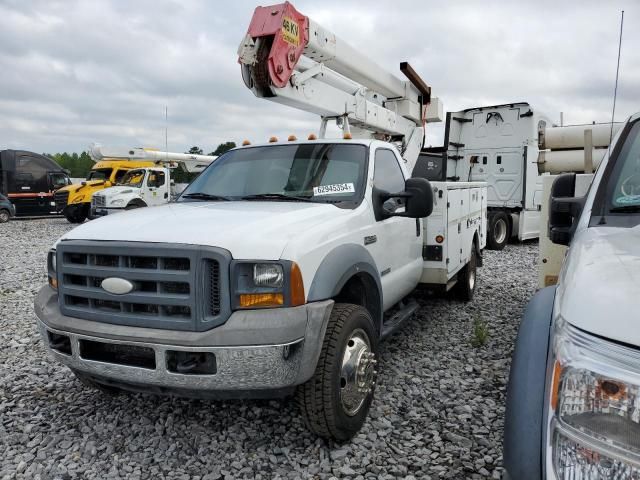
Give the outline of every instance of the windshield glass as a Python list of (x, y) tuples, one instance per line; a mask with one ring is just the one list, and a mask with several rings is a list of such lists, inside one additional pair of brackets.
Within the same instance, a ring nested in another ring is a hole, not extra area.
[(612, 210), (631, 206), (636, 207), (640, 207), (640, 121), (637, 121), (629, 133), (622, 149), (617, 159), (610, 182), (613, 187), (610, 199), (610, 207)]
[(144, 179), (145, 170), (131, 170), (127, 172), (117, 184), (118, 185), (134, 187), (141, 188)]
[(90, 171), (87, 177), (87, 180), (105, 180), (109, 179), (111, 174), (112, 170), (111, 168), (104, 168), (106, 169), (102, 169), (92, 170)]
[(194, 201), (198, 195), (200, 200), (206, 200), (205, 195), (225, 198), (229, 200), (251, 199), (255, 196), (267, 196), (266, 200), (286, 200), (283, 196), (324, 203), (358, 202), (362, 197), (365, 183), (367, 152), (365, 145), (351, 144), (335, 144), (313, 143), (313, 144), (248, 147), (231, 151), (219, 158), (188, 186), (182, 194), (180, 201)]

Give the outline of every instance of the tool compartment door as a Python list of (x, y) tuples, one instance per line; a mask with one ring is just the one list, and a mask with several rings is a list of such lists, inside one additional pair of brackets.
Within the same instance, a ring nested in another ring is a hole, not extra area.
[(447, 269), (450, 275), (459, 269), (462, 261), (461, 250), (461, 238), (462, 228), (461, 219), (464, 208), (469, 208), (464, 203), (465, 192), (468, 196), (468, 190), (451, 188), (453, 189), (448, 189), (448, 206), (447, 210), (448, 214), (447, 223), (447, 244), (448, 260)]

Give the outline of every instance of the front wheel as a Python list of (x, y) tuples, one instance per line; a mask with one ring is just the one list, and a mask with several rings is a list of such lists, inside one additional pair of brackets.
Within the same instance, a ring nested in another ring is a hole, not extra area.
[(334, 305), (327, 327), (319, 360), (313, 377), (304, 384), (298, 387), (297, 401), (303, 417), (309, 429), (319, 436), (339, 442), (345, 442), (354, 436), (361, 428), (365, 421), (373, 398), (377, 374), (378, 338), (371, 315), (366, 309), (358, 305), (338, 303)]
[(67, 207), (63, 212), (65, 217), (69, 222), (74, 224), (79, 223), (83, 223), (86, 219), (88, 214), (89, 206), (80, 205), (76, 205), (72, 207)]
[(4, 209), (0, 209), (0, 223), (5, 223), (9, 221), (10, 219), (10, 214), (8, 210)]

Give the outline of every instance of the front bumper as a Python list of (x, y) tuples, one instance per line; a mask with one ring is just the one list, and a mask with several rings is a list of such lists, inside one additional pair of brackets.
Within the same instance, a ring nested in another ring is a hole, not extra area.
[[(199, 394), (215, 397), (216, 391), (227, 397), (252, 395), (270, 397), (276, 392), (304, 383), (313, 375), (320, 353), (326, 327), (333, 304), (332, 300), (311, 303), (300, 307), (239, 311), (233, 313), (225, 324), (204, 332), (165, 330), (115, 325), (63, 316), (58, 309), (57, 293), (46, 285), (41, 290), (35, 300), (35, 312), (45, 348), (55, 360), (100, 382), (139, 391), (146, 385), (151, 392), (182, 394)], [(185, 374), (172, 371), (168, 360), (175, 352), (199, 352), (215, 355), (216, 373), (204, 374)], [(141, 348), (151, 354), (150, 362), (144, 367), (130, 364), (127, 356), (97, 360), (87, 346), (97, 344), (108, 349)], [(68, 338), (67, 347), (59, 348), (60, 336)]]

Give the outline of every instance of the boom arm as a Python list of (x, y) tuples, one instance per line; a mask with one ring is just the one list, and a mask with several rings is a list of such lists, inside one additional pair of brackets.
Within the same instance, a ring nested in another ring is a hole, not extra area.
[(115, 160), (150, 161), (166, 164), (171, 168), (176, 167), (178, 163), (183, 166), (186, 171), (192, 173), (198, 173), (202, 171), (218, 157), (210, 156), (159, 151), (137, 147), (128, 149), (119, 147), (107, 147), (97, 144), (92, 144), (89, 150), (89, 154), (94, 161)]
[(299, 13), (289, 2), (272, 6), (256, 8), (247, 33), (238, 51), (244, 82), (256, 96), (320, 115), (322, 119), (320, 135), (324, 135), (327, 120), (334, 119), (342, 124), (346, 134), (350, 132), (350, 127), (355, 127), (358, 135), (398, 141), (405, 160), (414, 165), (424, 140), (424, 122), (442, 121), (442, 107), (438, 99), (432, 98), (430, 88), (406, 62), (401, 64), (401, 70), (409, 80), (402, 81), (379, 66), (309, 18)]

